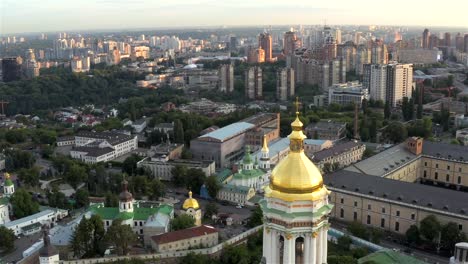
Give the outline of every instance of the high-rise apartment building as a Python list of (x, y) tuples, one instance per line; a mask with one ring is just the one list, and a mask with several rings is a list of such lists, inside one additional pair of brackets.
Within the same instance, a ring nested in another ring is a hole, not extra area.
[(429, 48), (429, 43), (430, 33), (428, 29), (426, 29), (423, 31), (422, 38), (422, 48), (426, 49)]
[(234, 67), (230, 64), (223, 64), (225, 65), (221, 65), (218, 71), (219, 83), (218, 88), (219, 86), (219, 91), (223, 92), (227, 92), (229, 93), (233, 91), (234, 91)]
[(264, 63), (265, 61), (265, 50), (261, 48), (255, 48), (257, 49), (250, 48), (248, 54), (247, 59), (248, 63)]
[(245, 94), (246, 98), (251, 99), (261, 99), (263, 95), (262, 78), (262, 69), (257, 66), (253, 66), (255, 67), (250, 67), (245, 73)]
[(267, 33), (261, 33), (258, 38), (259, 48), (263, 49), (265, 53), (265, 61), (270, 62), (272, 59), (272, 38), (271, 34)]
[(11, 57), (7, 58), (3, 58), (2, 61), (2, 71), (3, 81), (6, 82), (16, 81), (21, 79), (22, 75), (22, 65), (23, 61), (21, 57)]
[(468, 53), (468, 34), (465, 34), (464, 37), (464, 43), (463, 48), (464, 46), (463, 51), (466, 53)]
[(452, 46), (451, 45), (451, 34), (448, 32), (447, 31), (444, 35), (444, 45), (448, 47)]
[(455, 45), (457, 50), (459, 51), (463, 51), (464, 49), (464, 39), (462, 35), (460, 34), (462, 33), (458, 33), (456, 36), (455, 41)]
[(231, 52), (236, 51), (237, 49), (237, 37), (235, 36), (231, 36), (229, 40), (229, 48)]
[(289, 31), (284, 34), (283, 50), (283, 54), (286, 56), (290, 56), (294, 55), (294, 52), (296, 48), (297, 37), (295, 32)]
[(387, 64), (388, 62), (388, 52), (387, 47), (383, 42), (382, 40), (376, 40), (376, 41), (372, 43), (371, 58), (371, 63), (374, 64)]
[(290, 68), (283, 68), (277, 71), (277, 99), (280, 100), (284, 101), (293, 96), (294, 96), (295, 92), (295, 84), (294, 73), (294, 69)]
[(439, 46), (439, 39), (437, 35), (431, 35), (429, 38), (429, 44), (428, 49), (432, 49)]
[(364, 66), (363, 87), (369, 90), (370, 99), (385, 101), (390, 103), (394, 107), (401, 103), (402, 99), (405, 97), (412, 98), (413, 70), (413, 64), (390, 64), (386, 65), (370, 64), (365, 64)]

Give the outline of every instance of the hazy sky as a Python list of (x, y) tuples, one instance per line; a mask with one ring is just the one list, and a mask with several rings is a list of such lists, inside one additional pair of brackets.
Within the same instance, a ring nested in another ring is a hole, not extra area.
[(369, 0), (257, 0), (0, 0), (0, 34), (5, 34), (19, 32), (41, 32), (71, 30), (137, 28), (199, 26), (240, 25), (274, 25), (305, 24), (321, 24), (326, 18), (327, 24), (375, 24), (441, 26), (468, 27), (468, 0), (446, 0), (442, 1), (428, 0), (393, 0), (389, 1)]

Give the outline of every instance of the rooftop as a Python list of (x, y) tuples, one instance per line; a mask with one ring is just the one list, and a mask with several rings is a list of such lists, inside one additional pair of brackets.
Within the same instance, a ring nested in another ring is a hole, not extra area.
[(368, 175), (351, 171), (341, 170), (324, 176), (324, 181), (327, 186), (331, 188), (339, 189), (385, 199), (393, 200), (397, 202), (439, 210), (461, 215), (467, 216), (468, 212), (468, 205), (466, 202), (468, 199), (468, 193), (421, 184), (406, 182)]
[(306, 130), (313, 130), (311, 129), (318, 130), (328, 130), (345, 129), (346, 127), (346, 123), (344, 122), (338, 122), (330, 120), (321, 120), (320, 122), (314, 123), (309, 124), (306, 128)]
[(394, 250), (387, 249), (385, 250), (378, 251), (361, 258), (358, 260), (358, 264), (368, 263), (389, 264), (401, 263), (410, 264), (422, 264), (427, 263), (410, 256), (406, 255), (399, 252), (394, 251)]
[(451, 144), (447, 144), (439, 142), (424, 141), (423, 146), (423, 155), (435, 157), (445, 159), (456, 160), (464, 162), (468, 162), (468, 147), (466, 146), (457, 145)]
[(218, 230), (211, 226), (203, 225), (201, 226), (179, 230), (158, 235), (152, 237), (153, 241), (158, 244), (162, 244), (169, 243), (181, 240), (183, 240), (206, 235), (216, 233), (218, 232)]
[(201, 136), (198, 138), (212, 138), (220, 141), (224, 141), (229, 138), (235, 136), (244, 132), (254, 127), (254, 125), (250, 123), (244, 122), (237, 122), (224, 127), (214, 131)]
[(315, 162), (319, 162), (329, 157), (339, 155), (346, 152), (351, 150), (351, 149), (356, 147), (361, 146), (361, 144), (353, 141), (349, 141), (344, 143), (335, 145), (333, 147), (319, 151), (313, 154), (313, 161)]
[(77, 137), (83, 137), (97, 139), (105, 140), (110, 144), (114, 146), (121, 143), (131, 140), (136, 136), (134, 136), (128, 135), (112, 131), (104, 132), (97, 132), (81, 131), (76, 134)]
[(13, 228), (15, 226), (30, 222), (30, 223), (36, 221), (40, 218), (45, 216), (50, 215), (55, 213), (55, 211), (50, 209), (46, 209), (48, 210), (41, 211), (35, 214), (25, 217), (6, 223), (5, 222), (5, 227), (9, 228)]
[(235, 193), (247, 194), (250, 190), (251, 189), (250, 187), (242, 186), (238, 186), (230, 184), (226, 184), (222, 187), (221, 191)]
[[(344, 169), (348, 171), (359, 172), (369, 175), (378, 176), (382, 176), (388, 172), (393, 170), (399, 167), (407, 164), (417, 158), (417, 156), (407, 150), (405, 143), (401, 143), (390, 148), (375, 155), (356, 163), (351, 165)], [(424, 141), (423, 145), (427, 143)]]
[(72, 151), (86, 152), (87, 153), (86, 156), (97, 157), (110, 153), (114, 151), (115, 150), (109, 147), (102, 148), (96, 147), (81, 146), (79, 147), (73, 147)]

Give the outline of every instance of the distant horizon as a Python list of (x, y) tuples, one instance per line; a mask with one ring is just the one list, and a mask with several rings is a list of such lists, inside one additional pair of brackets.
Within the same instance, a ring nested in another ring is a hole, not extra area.
[(280, 0), (257, 0), (253, 1), (243, 0), (227, 0), (223, 1), (211, 0), (176, 0), (169, 2), (156, 2), (152, 0), (82, 0), (78, 1), (70, 0), (0, 0), (0, 35), (51, 32), (76, 31), (109, 31), (126, 29), (187, 28), (217, 27), (247, 27), (255, 25), (261, 26), (294, 25), (319, 25), (325, 23), (331, 25), (388, 25), (410, 27), (442, 27), (468, 29), (468, 18), (465, 13), (468, 8), (468, 2), (457, 0), (446, 0), (443, 4), (433, 5), (404, 0), (393, 0), (391, 5), (378, 5), (372, 0), (359, 0), (355, 1), (341, 0), (332, 0), (313, 3), (305, 0), (297, 0), (293, 2), (287, 2)]
[[(315, 26), (345, 27), (367, 27), (371, 26), (384, 27), (402, 27), (411, 29), (428, 28), (430, 32), (436, 30), (436, 31), (445, 29), (458, 30), (462, 33), (468, 33), (468, 27), (444, 26), (411, 25), (371, 24), (273, 24), (257, 25), (251, 24), (253, 25), (208, 25), (204, 26), (202, 25), (198, 26), (194, 25), (186, 26), (172, 26), (150, 27), (140, 27), (118, 28), (106, 28), (84, 29), (70, 29), (47, 31), (31, 31), (4, 33), (0, 33), (0, 37), (20, 35), (26, 35), (49, 34), (65, 32), (66, 33), (78, 33), (89, 32), (102, 33), (129, 32), (150, 31), (165, 30), (163, 31), (172, 30), (193, 30), (197, 29), (216, 30), (243, 29), (254, 28), (282, 27), (282, 28), (302, 26), (306, 27)], [(466, 29), (466, 32), (462, 31)]]

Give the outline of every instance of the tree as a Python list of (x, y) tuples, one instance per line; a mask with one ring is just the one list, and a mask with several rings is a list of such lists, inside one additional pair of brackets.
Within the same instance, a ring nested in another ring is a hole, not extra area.
[(71, 242), (71, 248), (74, 254), (74, 256), (79, 258), (84, 257), (93, 257), (102, 254), (102, 248), (101, 243), (104, 237), (105, 231), (102, 219), (99, 215), (94, 215), (89, 219), (83, 217), (72, 235)]
[(396, 143), (401, 142), (407, 138), (408, 134), (406, 127), (401, 123), (399, 122), (392, 122), (385, 128), (384, 133), (385, 137), (391, 141)]
[(80, 189), (76, 191), (75, 196), (76, 204), (77, 208), (79, 208), (84, 207), (89, 205), (89, 194), (87, 190), (83, 189)]
[(208, 219), (211, 219), (213, 215), (217, 215), (218, 213), (218, 205), (217, 207), (216, 203), (211, 202), (207, 204), (204, 211), (204, 217)]
[(65, 174), (65, 179), (73, 188), (77, 188), (78, 184), (82, 183), (82, 182), (86, 181), (88, 176), (84, 167), (74, 163), (70, 166)]
[(415, 225), (411, 225), (409, 229), (407, 230), (405, 234), (407, 242), (411, 245), (416, 245), (420, 243), (420, 235), (419, 228)]
[(34, 166), (33, 167), (28, 169), (24, 168), (19, 170), (18, 173), (18, 177), (20, 180), (22, 182), (31, 187), (38, 186), (39, 184), (39, 179), (40, 171), (38, 167)]
[(174, 123), (174, 141), (177, 143), (184, 143), (184, 128), (182, 123), (178, 118)]
[(245, 245), (239, 246), (234, 246), (230, 245), (223, 248), (220, 258), (220, 263), (227, 264), (248, 264), (250, 263), (250, 259), (249, 254)]
[(137, 164), (141, 159), (138, 155), (134, 154), (130, 155), (132, 156), (127, 157), (124, 161), (122, 165), (122, 172), (127, 174), (130, 175), (134, 175), (137, 171)]
[(65, 195), (64, 193), (60, 192), (56, 186), (54, 186), (52, 190), (47, 192), (48, 203), (50, 207), (54, 207), (64, 209), (73, 209), (70, 207), (72, 207), (69, 201)]
[(184, 186), (185, 186), (186, 179), (188, 170), (187, 166), (183, 165), (176, 165), (172, 170), (171, 172), (173, 177), (173, 181), (175, 185), (179, 187)]
[(119, 205), (119, 201), (118, 196), (110, 192), (107, 192), (105, 198), (105, 207), (118, 207)]
[(429, 242), (433, 242), (435, 238), (439, 235), (439, 233), (441, 230), (441, 225), (437, 218), (433, 215), (429, 215), (420, 222), (420, 234)]
[(352, 241), (351, 237), (347, 235), (343, 235), (337, 239), (337, 243), (338, 247), (344, 251), (348, 251), (349, 250), (352, 243)]
[(457, 224), (453, 222), (450, 222), (442, 226), (441, 239), (442, 244), (443, 248), (445, 248), (451, 251), (453, 251), (455, 244), (460, 242), (464, 242), (466, 238), (464, 233), (459, 230), (458, 224)]
[(15, 238), (14, 233), (11, 229), (5, 227), (4, 225), (0, 226), (0, 241), (3, 243), (0, 243), (0, 249), (3, 254), (10, 252), (14, 249), (14, 242)]
[(171, 230), (173, 231), (190, 228), (195, 226), (195, 220), (192, 216), (185, 214), (181, 214), (183, 215), (180, 215), (171, 220)]
[(391, 107), (388, 101), (385, 102), (384, 111), (384, 119), (389, 119), (391, 114)]
[(6, 151), (5, 149), (6, 163), (6, 169), (9, 170), (13, 170), (25, 168), (26, 169), (31, 168), (35, 163), (35, 159), (32, 153), (25, 151), (13, 149), (7, 149)]
[(216, 199), (218, 193), (221, 188), (221, 186), (216, 176), (213, 175), (206, 178), (205, 185), (207, 189), (209, 195), (214, 199)]
[(156, 200), (157, 200), (165, 195), (165, 185), (158, 179), (154, 179), (151, 183), (150, 187), (151, 199)]
[(193, 190), (194, 193), (199, 194), (201, 186), (204, 184), (206, 177), (205, 173), (200, 169), (193, 168), (189, 168), (187, 172), (187, 176), (185, 180), (185, 188)]
[(369, 127), (369, 131), (370, 141), (372, 142), (376, 142), (377, 140), (377, 120), (376, 118), (372, 118)]
[(127, 255), (129, 251), (129, 247), (137, 241), (137, 235), (135, 234), (130, 226), (126, 224), (122, 224), (122, 219), (115, 219), (112, 223), (107, 232), (104, 238), (105, 241), (116, 248), (119, 255)]
[(261, 206), (257, 206), (252, 212), (252, 213), (247, 222), (246, 226), (252, 228), (260, 225), (263, 224), (263, 212), (260, 207)]
[(367, 240), (369, 239), (369, 232), (368, 230), (364, 225), (359, 222), (355, 221), (352, 222), (352, 223), (348, 225), (347, 230), (354, 236)]
[(25, 190), (21, 188), (17, 190), (16, 190), (14, 194), (11, 196), (10, 202), (12, 206), (13, 209), (13, 213), (16, 218), (22, 218), (36, 213), (39, 212), (39, 205), (37, 202), (33, 201), (31, 195)]
[(328, 264), (357, 264), (356, 258), (355, 260), (352, 256), (342, 256), (332, 255), (328, 257)]
[(208, 255), (196, 254), (192, 252), (181, 258), (180, 259), (179, 263), (182, 264), (190, 263), (191, 264), (204, 264), (209, 263), (214, 261), (207, 256)]

